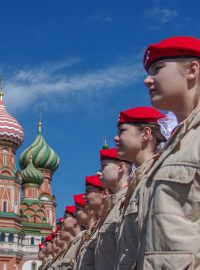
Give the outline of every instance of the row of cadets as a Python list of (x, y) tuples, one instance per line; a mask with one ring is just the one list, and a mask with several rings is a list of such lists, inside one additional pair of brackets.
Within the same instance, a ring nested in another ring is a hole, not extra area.
[[(56, 236), (55, 241), (55, 245), (62, 247), (54, 258), (46, 264), (46, 266), (40, 269), (51, 269), (49, 270), (58, 269), (73, 269), (75, 261), (78, 256), (80, 249), (84, 251), (86, 240), (87, 242), (95, 229), (95, 225), (98, 219), (101, 214), (103, 206), (102, 205), (104, 202), (107, 194), (102, 186), (99, 176), (96, 175), (92, 176), (86, 176), (86, 193), (84, 194), (74, 195), (75, 206), (65, 206), (65, 214), (60, 223), (61, 227), (59, 232)], [(84, 262), (85, 256), (83, 256), (82, 259)], [(87, 231), (83, 230), (87, 228)]]
[[(120, 113), (119, 126), (119, 133), (115, 140), (119, 158), (133, 162), (136, 167), (130, 178), (130, 183), (119, 223), (117, 227), (117, 251), (116, 259), (111, 269), (135, 269), (139, 270), (148, 269), (199, 269), (200, 261), (199, 233), (200, 229), (200, 203), (200, 174), (199, 170), (200, 158), (199, 152), (200, 144), (199, 130), (200, 124), (200, 40), (192, 37), (173, 37), (149, 46), (145, 52), (144, 61), (144, 66), (148, 74), (145, 83), (149, 90), (151, 101), (156, 108), (172, 111), (176, 116), (179, 123), (172, 133), (161, 152), (155, 156), (157, 144), (162, 141), (163, 129), (161, 135), (158, 127), (159, 119), (152, 121), (152, 114), (138, 113), (137, 119), (131, 122), (131, 118), (136, 111), (131, 110)], [(100, 219), (97, 224), (85, 232), (81, 239), (80, 248), (78, 248), (76, 263), (74, 269), (95, 269), (95, 262), (98, 249), (94, 252), (99, 232), (106, 220)], [(99, 211), (95, 211), (97, 218), (103, 217), (101, 204)], [(110, 212), (104, 215), (108, 218)], [(105, 265), (103, 269), (109, 269)], [(86, 202), (90, 201), (88, 196)]]
[[(52, 269), (56, 269), (57, 263), (60, 259), (68, 243), (68, 242), (64, 239), (68, 237), (68, 232), (64, 232), (63, 229), (63, 224), (64, 218), (59, 218), (58, 223), (59, 226), (57, 226), (56, 231), (51, 233), (51, 234), (46, 237), (39, 251), (39, 255), (38, 257), (42, 260), (42, 265), (40, 266), (40, 270)], [(73, 208), (69, 207), (70, 214), (71, 212), (72, 214)], [(66, 207), (65, 210), (65, 214), (66, 216), (66, 211), (68, 211), (68, 207)], [(43, 258), (40, 254), (45, 254), (45, 258)]]
[[(120, 222), (120, 218), (123, 212), (125, 196), (128, 187), (128, 183), (133, 161), (128, 154), (126, 158), (122, 154), (122, 161), (118, 157), (116, 148), (112, 149), (106, 149), (100, 151), (101, 168), (97, 175), (86, 177), (86, 203), (82, 194), (73, 196), (76, 206), (76, 215), (74, 206), (66, 207), (65, 216), (61, 228), (61, 239), (65, 240), (67, 244), (58, 260), (54, 261), (48, 269), (59, 269), (59, 267), (66, 269), (86, 269), (93, 266), (93, 269), (114, 269), (117, 246), (116, 236), (115, 238), (116, 227)], [(146, 107), (140, 107), (120, 113), (120, 117), (118, 125), (124, 128), (127, 124), (138, 129), (137, 138), (139, 133), (143, 134), (143, 130), (149, 129), (151, 135), (156, 133), (154, 143), (156, 148), (158, 141), (159, 143), (165, 138), (160, 134), (157, 122), (158, 118), (164, 118), (164, 115), (152, 108)], [(89, 230), (80, 232), (80, 225), (84, 226)], [(112, 193), (105, 202), (107, 195), (106, 189)], [(147, 153), (142, 145), (141, 147), (146, 154), (147, 157)], [(147, 138), (145, 142), (145, 146), (150, 138)], [(134, 146), (138, 149), (137, 141)], [(78, 230), (75, 224), (79, 223)], [(95, 220), (98, 221), (92, 226)], [(90, 212), (90, 218), (87, 217)], [(119, 134), (123, 134), (120, 130)], [(73, 229), (73, 233), (69, 230)], [(147, 118), (147, 115), (152, 117)], [(123, 161), (123, 158), (128, 160)], [(117, 145), (119, 151), (119, 145)], [(126, 145), (126, 151), (128, 150)]]
[(86, 200), (86, 206), (88, 210), (88, 211), (92, 211), (94, 214), (95, 219), (95, 223), (91, 224), (89, 228), (85, 232), (82, 237), (78, 248), (76, 253), (75, 264), (74, 269), (86, 269), (94, 267), (94, 262), (95, 264), (94, 258), (96, 242), (97, 230), (97, 226), (100, 218), (102, 214), (104, 204), (108, 194), (107, 190), (103, 188), (102, 184), (98, 175), (94, 175), (90, 176), (86, 176), (86, 194), (85, 192)]
[(63, 259), (69, 248), (71, 243), (76, 235), (80, 233), (81, 229), (80, 225), (77, 222), (77, 220), (75, 216), (76, 209), (74, 205), (70, 205), (72, 206), (67, 206), (65, 207), (65, 211), (62, 223), (61, 222), (61, 227), (60, 236), (61, 240), (65, 241), (65, 244), (63, 248), (60, 252), (59, 256), (51, 266), (50, 270), (63, 268), (62, 262), (63, 264)]
[(56, 261), (59, 256), (59, 254), (61, 250), (60, 245), (59, 247), (57, 240), (58, 242), (57, 238), (58, 240), (58, 236), (60, 233), (60, 228), (61, 230), (60, 226), (57, 226), (56, 230), (51, 233), (51, 240), (49, 240), (49, 253), (50, 251), (52, 256), (53, 256), (50, 262), (43, 268), (42, 268), (43, 270), (46, 269), (54, 269), (50, 266), (52, 266), (55, 261)]
[(115, 258), (116, 250), (117, 246), (115, 234), (117, 223), (118, 225), (120, 215), (123, 208), (123, 204), (127, 190), (128, 186), (128, 177), (131, 171), (132, 165), (129, 161), (123, 161), (118, 158), (116, 148), (111, 149), (106, 149), (100, 150), (100, 155), (101, 167), (98, 173), (100, 177), (103, 187), (108, 189), (111, 194), (107, 199), (104, 206), (103, 212), (98, 224), (98, 231), (95, 249), (95, 269), (112, 269)]
[[(116, 237), (116, 233), (117, 227), (120, 223), (120, 218), (123, 212), (126, 192), (127, 194), (128, 180), (132, 183), (129, 176), (132, 168), (133, 159), (129, 155), (133, 149), (128, 153), (127, 158), (122, 157), (120, 161), (115, 148), (113, 149), (106, 149), (100, 151), (101, 168), (99, 173), (100, 179), (103, 187), (111, 192), (111, 194), (104, 203), (104, 207), (101, 215), (93, 231), (92, 235), (85, 243), (85, 248), (80, 251), (79, 257), (84, 258), (83, 260), (79, 260), (75, 268), (76, 269), (114, 269), (115, 265), (117, 248), (118, 244)], [(138, 148), (139, 136), (141, 140), (140, 144), (142, 155), (137, 156), (142, 164), (141, 156), (145, 156), (142, 158), (147, 158), (148, 151), (143, 148), (149, 143), (151, 143), (150, 150), (151, 155), (154, 155), (154, 151), (152, 154), (152, 148), (156, 150), (159, 143), (166, 140), (160, 132), (160, 128), (157, 122), (158, 119), (165, 118), (165, 115), (155, 109), (148, 107), (141, 107), (122, 112), (120, 115), (119, 126), (121, 126), (121, 135), (122, 133), (122, 125), (125, 130), (126, 125), (130, 125), (130, 131), (133, 125), (137, 131), (134, 138), (138, 138), (138, 142), (133, 142), (136, 152)], [(119, 138), (115, 137), (116, 143), (119, 151), (119, 146), (117, 140), (119, 143)], [(129, 143), (133, 140), (131, 132)], [(127, 151), (128, 142), (125, 150)], [(133, 146), (130, 144), (129, 148)]]
[[(84, 196), (84, 194), (76, 194), (78, 195), (74, 195), (75, 209), (76, 209), (73, 214), (75, 217), (77, 222), (73, 226), (74, 230), (73, 228), (74, 233), (73, 237), (67, 246), (67, 247), (64, 252), (61, 259), (60, 258), (60, 263), (57, 264), (58, 267), (61, 266), (61, 269), (73, 269), (75, 259), (76, 251), (80, 243), (82, 235), (84, 232), (84, 226), (87, 226), (87, 221), (89, 218), (87, 211), (85, 207), (86, 203)], [(75, 231), (75, 227), (79, 226), (77, 231), (77, 227)]]

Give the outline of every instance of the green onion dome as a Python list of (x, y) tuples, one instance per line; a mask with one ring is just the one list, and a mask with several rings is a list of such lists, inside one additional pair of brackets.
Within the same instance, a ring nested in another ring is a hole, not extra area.
[(22, 184), (26, 184), (28, 183), (40, 185), (42, 184), (44, 180), (43, 176), (40, 171), (35, 168), (32, 162), (32, 157), (29, 157), (29, 163), (25, 169), (21, 171), (22, 179)]
[(40, 121), (39, 126), (39, 133), (36, 139), (31, 146), (24, 150), (20, 156), (20, 160), (19, 161), (21, 169), (25, 169), (28, 164), (30, 155), (32, 155), (32, 160), (33, 164), (36, 168), (47, 169), (54, 171), (58, 168), (59, 164), (59, 158), (58, 156), (52, 148), (47, 144), (42, 135), (42, 125)]

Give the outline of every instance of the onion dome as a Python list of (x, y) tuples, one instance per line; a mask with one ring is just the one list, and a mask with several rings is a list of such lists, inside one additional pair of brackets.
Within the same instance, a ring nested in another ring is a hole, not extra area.
[(0, 141), (3, 142), (14, 144), (17, 149), (22, 143), (24, 139), (24, 133), (23, 129), (16, 119), (8, 113), (4, 105), (3, 98), (3, 93), (1, 90), (0, 95)]
[(26, 184), (28, 183), (40, 185), (42, 184), (44, 180), (43, 176), (40, 171), (35, 168), (32, 162), (32, 157), (31, 155), (29, 159), (29, 163), (26, 168), (27, 169), (25, 169), (21, 171), (22, 179), (22, 184)]
[(39, 122), (39, 133), (36, 139), (31, 146), (24, 150), (20, 156), (20, 166), (23, 170), (28, 164), (30, 155), (32, 155), (32, 160), (33, 164), (36, 168), (47, 169), (52, 170), (50, 171), (55, 171), (59, 165), (59, 158), (58, 156), (52, 148), (47, 144), (42, 135), (42, 124), (43, 123)]

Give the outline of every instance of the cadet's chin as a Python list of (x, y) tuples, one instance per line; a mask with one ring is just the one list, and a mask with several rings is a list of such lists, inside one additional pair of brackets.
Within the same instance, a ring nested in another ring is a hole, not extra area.
[(156, 109), (165, 110), (166, 110), (166, 108), (165, 104), (161, 98), (157, 96), (153, 96), (155, 97), (151, 98), (151, 102), (152, 106), (156, 108)]
[(124, 157), (125, 153), (119, 148), (117, 150), (117, 154), (120, 160), (121, 159)]

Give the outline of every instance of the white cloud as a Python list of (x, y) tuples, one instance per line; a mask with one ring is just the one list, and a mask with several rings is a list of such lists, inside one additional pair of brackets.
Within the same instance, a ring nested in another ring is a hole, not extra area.
[(178, 12), (176, 10), (172, 10), (167, 8), (156, 7), (154, 7), (148, 10), (144, 11), (144, 15), (145, 17), (150, 19), (162, 25), (167, 23), (171, 21), (176, 17), (178, 16)]
[(107, 23), (112, 21), (112, 17), (108, 15), (105, 14), (104, 15), (102, 11), (98, 11), (96, 14), (92, 15), (88, 18), (87, 19), (88, 22), (104, 23)]
[[(38, 106), (42, 104), (49, 108), (50, 103), (52, 106), (52, 100), (55, 100), (55, 96), (58, 96), (57, 103), (64, 98), (68, 98), (72, 94), (80, 102), (86, 98), (89, 99), (91, 95), (101, 94), (102, 89), (105, 92), (111, 89), (117, 89), (118, 87), (127, 86), (137, 81), (143, 74), (143, 70), (141, 64), (135, 60), (126, 60), (128, 61), (123, 60), (109, 67), (90, 71), (81, 72), (75, 71), (71, 72), (70, 68), (69, 61), (65, 61), (54, 63), (50, 63), (34, 68), (28, 67), (18, 70), (13, 71), (6, 79), (4, 86), (5, 94), (6, 92), (5, 99), (7, 106), (13, 110), (21, 109), (25, 110), (31, 106), (37, 104)], [(79, 62), (79, 60), (77, 60), (71, 63), (75, 64)]]

